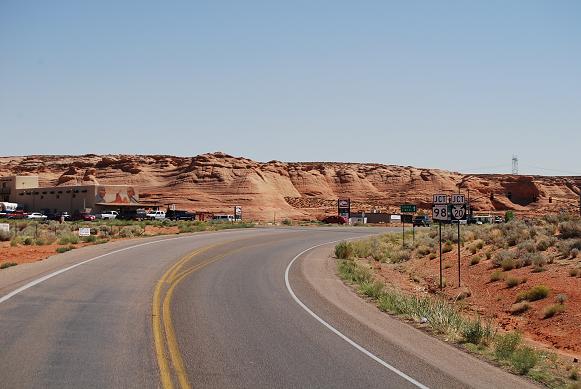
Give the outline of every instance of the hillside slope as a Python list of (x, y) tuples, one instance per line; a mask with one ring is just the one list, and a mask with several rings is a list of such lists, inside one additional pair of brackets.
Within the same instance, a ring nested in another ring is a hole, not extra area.
[(352, 210), (369, 210), (396, 211), (401, 203), (410, 202), (427, 209), (431, 201), (431, 194), (438, 192), (448, 193), (457, 192), (459, 183), (464, 193), (469, 192), (475, 209), (485, 211), (497, 211), (514, 210), (523, 214), (530, 214), (577, 210), (581, 177), (567, 177), (495, 175), (469, 175), (441, 170), (376, 164), (320, 162), (259, 162), (218, 152), (190, 157), (179, 157), (163, 155), (108, 155), (0, 157), (0, 176), (19, 174), (40, 175), (41, 185), (72, 185), (84, 183), (119, 184), (131, 184), (140, 187), (142, 200), (147, 203), (174, 204), (181, 208), (215, 212), (232, 212), (233, 205), (242, 205), (245, 217), (260, 220), (272, 220), (276, 212), (276, 218), (313, 219), (336, 212), (336, 200), (340, 197), (347, 197), (353, 200)]

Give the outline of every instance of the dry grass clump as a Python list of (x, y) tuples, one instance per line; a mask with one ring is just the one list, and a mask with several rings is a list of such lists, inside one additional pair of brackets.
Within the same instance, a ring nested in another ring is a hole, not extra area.
[(497, 270), (493, 272), (490, 277), (490, 282), (495, 282), (503, 279), (504, 277), (504, 273), (501, 272), (503, 271)]
[(510, 311), (511, 315), (519, 315), (529, 310), (531, 306), (529, 302), (527, 301), (522, 301), (511, 306)]
[(516, 286), (520, 284), (521, 280), (515, 277), (508, 277), (506, 280), (506, 282), (507, 288), (511, 288)]
[(581, 220), (570, 220), (572, 221), (567, 221), (559, 223), (558, 225), (559, 237), (562, 239), (581, 239)]
[(565, 306), (562, 304), (557, 303), (549, 306), (544, 309), (543, 314), (543, 319), (551, 318), (552, 317), (559, 313), (563, 312), (565, 310)]
[(551, 289), (543, 285), (538, 285), (526, 291), (521, 292), (517, 295), (516, 300), (518, 302), (526, 300), (529, 301), (535, 301), (543, 299), (547, 297)]

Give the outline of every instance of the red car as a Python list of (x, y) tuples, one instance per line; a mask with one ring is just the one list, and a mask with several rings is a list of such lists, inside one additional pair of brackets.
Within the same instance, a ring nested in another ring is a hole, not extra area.
[(323, 219), (322, 221), (323, 223), (332, 224), (341, 224), (341, 225), (346, 223), (346, 221), (344, 217), (337, 215), (331, 215), (333, 216), (328, 216)]
[(81, 212), (80, 217), (83, 221), (92, 221), (96, 220), (96, 216), (92, 214), (88, 213), (82, 213)]
[(29, 214), (21, 210), (17, 210), (13, 212), (6, 215), (10, 219), (26, 219), (28, 215)]

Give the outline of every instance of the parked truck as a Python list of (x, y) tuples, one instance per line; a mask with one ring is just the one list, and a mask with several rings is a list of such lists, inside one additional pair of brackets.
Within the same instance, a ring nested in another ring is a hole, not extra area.
[(7, 213), (13, 212), (17, 209), (18, 205), (17, 203), (5, 202), (0, 202), (0, 212)]

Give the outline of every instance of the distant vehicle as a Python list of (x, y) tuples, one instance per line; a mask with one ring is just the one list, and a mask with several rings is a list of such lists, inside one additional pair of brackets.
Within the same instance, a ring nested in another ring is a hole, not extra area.
[(429, 218), (430, 217), (425, 215), (422, 215), (414, 217), (413, 222), (413, 226), (422, 226), (429, 227), (431, 224), (431, 219)]
[(196, 214), (195, 213), (184, 210), (168, 210), (165, 215), (165, 217), (171, 220), (188, 220), (192, 221), (196, 219), (195, 218)]
[(119, 214), (117, 211), (103, 211), (102, 213), (95, 215), (99, 218), (105, 220), (113, 220), (117, 218)]
[(154, 220), (164, 220), (166, 217), (166, 215), (164, 211), (158, 211), (160, 210), (156, 211), (151, 211), (147, 213), (146, 214), (146, 218)]
[(34, 212), (27, 215), (27, 219), (37, 220), (44, 221), (42, 220), (47, 220), (47, 216), (42, 214), (43, 213), (36, 212)]
[(504, 223), (505, 221), (503, 217), (499, 216), (495, 216), (494, 221), (494, 223)]
[(0, 202), (0, 212), (5, 213), (10, 213), (16, 211), (18, 207), (18, 204), (16, 203), (4, 202)]
[(136, 210), (127, 210), (121, 213), (117, 218), (117, 219), (128, 220), (143, 220), (148, 218), (147, 216), (147, 212), (143, 209), (138, 209)]
[(212, 220), (215, 222), (235, 222), (234, 215), (218, 214), (217, 214), (213, 216)]
[(26, 219), (28, 215), (27, 213), (21, 210), (17, 210), (7, 214), (7, 218), (10, 219)]
[(337, 215), (330, 215), (332, 216), (328, 216), (321, 220), (323, 223), (330, 224), (338, 224), (342, 225), (346, 223), (346, 221), (344, 217)]
[(86, 212), (81, 212), (79, 216), (80, 220), (87, 221), (92, 221), (96, 220), (96, 216), (90, 213)]

